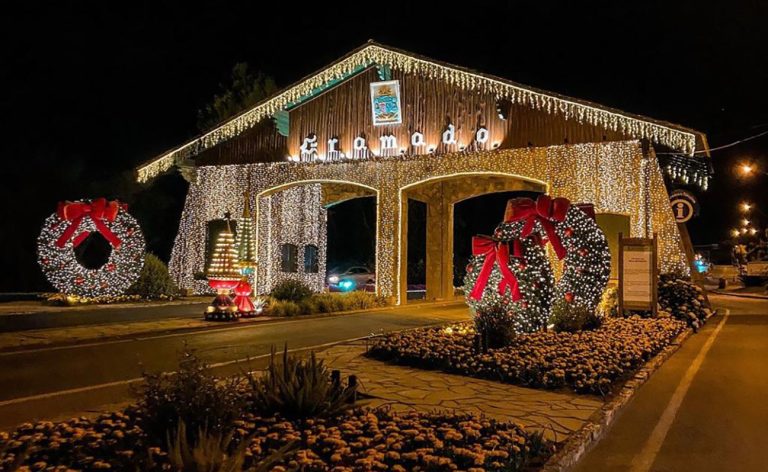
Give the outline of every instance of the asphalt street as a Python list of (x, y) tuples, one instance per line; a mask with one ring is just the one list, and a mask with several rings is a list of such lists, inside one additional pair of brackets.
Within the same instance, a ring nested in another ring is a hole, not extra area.
[(289, 349), (320, 347), (331, 343), (363, 337), (372, 334), (455, 320), (468, 319), (469, 313), (465, 303), (443, 306), (415, 305), (373, 312), (309, 319), (298, 319), (189, 333), (167, 334), (54, 348), (45, 348), (16, 352), (0, 353), (0, 430), (8, 429), (21, 422), (46, 418), (54, 419), (127, 401), (143, 372), (174, 371), (178, 357), (184, 350), (191, 350), (211, 364), (218, 365), (222, 374), (237, 372), (247, 367), (244, 362), (236, 363), (231, 361), (257, 358), (250, 364), (257, 367), (265, 362), (272, 345), (281, 348), (287, 342)]
[(607, 434), (583, 460), (575, 470), (579, 472), (609, 471), (656, 472), (688, 471), (768, 471), (768, 461), (765, 456), (768, 440), (768, 300), (745, 299), (726, 296), (709, 296), (715, 307), (730, 308), (729, 316), (715, 316), (698, 335), (693, 336), (643, 385)]

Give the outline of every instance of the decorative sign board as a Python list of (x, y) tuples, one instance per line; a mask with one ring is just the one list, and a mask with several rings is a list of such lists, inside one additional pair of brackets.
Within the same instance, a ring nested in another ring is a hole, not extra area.
[(402, 118), (400, 100), (400, 90), (399, 81), (394, 80), (388, 81), (371, 83), (370, 86), (372, 109), (372, 117), (374, 126), (401, 124)]
[(685, 223), (698, 214), (698, 203), (696, 197), (688, 191), (682, 190), (675, 190), (670, 196), (670, 201), (673, 211), (674, 217), (677, 223)]
[(654, 238), (624, 238), (619, 233), (619, 311), (634, 310), (653, 311), (655, 317), (657, 310), (658, 288), (657, 236), (654, 232)]

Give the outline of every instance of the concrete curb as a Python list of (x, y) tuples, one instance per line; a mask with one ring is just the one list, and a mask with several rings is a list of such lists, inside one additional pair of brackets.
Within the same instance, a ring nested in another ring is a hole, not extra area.
[(741, 298), (757, 299), (768, 300), (768, 295), (751, 294), (733, 293), (726, 291), (717, 289), (709, 290), (710, 294), (711, 293), (727, 296), (731, 296)]
[(580, 430), (569, 436), (562, 448), (549, 459), (541, 470), (545, 472), (564, 472), (572, 469), (579, 461), (607, 432), (614, 421), (630, 401), (639, 387), (643, 385), (658, 368), (677, 351), (694, 331), (689, 328), (680, 334), (667, 346), (638, 370), (632, 378), (627, 381), (613, 399), (606, 403), (596, 412), (589, 419)]

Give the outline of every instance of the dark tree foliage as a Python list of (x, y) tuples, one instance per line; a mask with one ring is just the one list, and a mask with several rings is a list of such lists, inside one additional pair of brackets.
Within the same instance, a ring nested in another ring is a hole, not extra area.
[(218, 124), (251, 107), (260, 101), (274, 93), (277, 89), (274, 79), (264, 73), (251, 71), (247, 63), (239, 62), (232, 68), (230, 83), (220, 85), (220, 92), (214, 95), (210, 103), (198, 111), (197, 127), (201, 131), (206, 131), (214, 127)]

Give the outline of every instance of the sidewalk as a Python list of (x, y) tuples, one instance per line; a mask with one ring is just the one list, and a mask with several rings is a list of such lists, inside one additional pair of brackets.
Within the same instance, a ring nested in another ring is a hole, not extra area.
[(55, 313), (85, 311), (108, 310), (114, 310), (136, 308), (143, 308), (165, 306), (174, 306), (205, 303), (211, 300), (213, 296), (194, 296), (192, 297), (186, 297), (171, 301), (156, 301), (125, 303), (105, 304), (96, 304), (90, 305), (86, 304), (74, 306), (60, 306), (46, 305), (43, 300), (32, 300), (5, 302), (0, 302), (0, 316), (15, 315), (21, 315), (41, 313)]
[(357, 375), (362, 392), (373, 397), (367, 404), (373, 407), (385, 405), (395, 409), (415, 409), (421, 411), (432, 411), (440, 409), (462, 412), (481, 413), (494, 419), (517, 422), (529, 428), (543, 432), (546, 438), (559, 442), (580, 429), (603, 404), (602, 400), (594, 396), (570, 394), (525, 388), (508, 384), (433, 371), (393, 365), (364, 357), (365, 343), (361, 341), (334, 346), (317, 354), (319, 359), (323, 359), (333, 368), (340, 370), (343, 377), (353, 374)]
[[(18, 318), (23, 319), (25, 315), (0, 315), (0, 352), (14, 351), (25, 349), (81, 344), (89, 342), (100, 342), (154, 335), (200, 331), (207, 331), (227, 329), (259, 323), (294, 320), (307, 320), (319, 318), (343, 316), (356, 314), (393, 311), (406, 307), (389, 306), (366, 309), (288, 317), (259, 316), (252, 318), (243, 318), (230, 322), (207, 321), (203, 319), (203, 305), (194, 305), (180, 306), (185, 312), (184, 316), (164, 317), (159, 316), (147, 319), (127, 320), (113, 319), (105, 323), (99, 323), (64, 325), (41, 329), (3, 330), (1, 325), (5, 318)], [(455, 301), (439, 301), (406, 305), (412, 309), (461, 305)], [(67, 315), (57, 314), (57, 316), (66, 318)]]
[(241, 319), (235, 322), (216, 322), (206, 321), (202, 318), (202, 314), (198, 313), (195, 318), (176, 318), (152, 321), (142, 321), (126, 323), (113, 323), (32, 330), (13, 332), (0, 332), (0, 352), (20, 349), (79, 344), (91, 341), (103, 341), (154, 334), (190, 331), (208, 329), (219, 329), (287, 318), (278, 318), (263, 316), (246, 319)]

